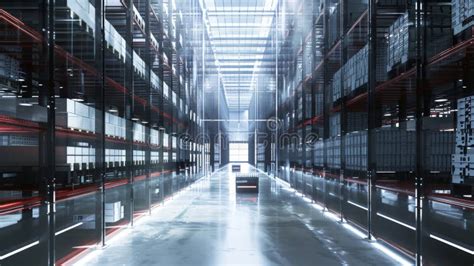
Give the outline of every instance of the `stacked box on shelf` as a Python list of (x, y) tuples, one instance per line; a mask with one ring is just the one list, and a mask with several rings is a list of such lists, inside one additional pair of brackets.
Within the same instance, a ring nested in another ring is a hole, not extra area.
[(411, 171), (415, 169), (415, 162), (416, 148), (415, 141), (416, 135), (414, 131), (408, 131), (397, 128), (381, 128), (376, 131), (375, 138), (376, 143), (375, 144), (376, 148), (375, 153), (376, 162), (378, 171)]
[(472, 183), (474, 182), (474, 135), (473, 131), (474, 127), (474, 96), (458, 99), (457, 106), (458, 110), (457, 115), (456, 140), (455, 154), (452, 155), (452, 165), (451, 169), (452, 173), (452, 182), (457, 184)]
[(329, 123), (329, 135), (332, 136), (336, 136), (340, 135), (341, 131), (341, 115), (338, 113), (330, 116)]
[(345, 139), (345, 158), (346, 168), (350, 170), (357, 170), (362, 171), (367, 170), (367, 131), (357, 131), (346, 134)]
[(106, 125), (105, 132), (106, 135), (111, 136), (122, 138), (126, 138), (126, 130), (125, 119), (115, 115), (108, 113), (106, 113), (105, 120)]
[(340, 68), (334, 75), (331, 83), (332, 95), (332, 101), (334, 102), (341, 98), (343, 95), (342, 96), (341, 85), (341, 70), (343, 70), (343, 68)]
[(341, 70), (343, 74), (343, 86), (344, 90), (341, 96), (347, 95), (356, 89), (367, 83), (368, 79), (368, 46), (366, 45), (353, 56), (348, 60)]
[(330, 168), (336, 169), (340, 168), (341, 164), (341, 152), (340, 148), (341, 142), (341, 138), (339, 137), (333, 137), (325, 140), (327, 155), (327, 159), (326, 157), (327, 162), (327, 166)]
[(145, 130), (145, 126), (141, 124), (137, 123), (133, 123), (133, 141), (138, 142), (145, 142), (146, 136)]
[(56, 118), (57, 124), (63, 127), (68, 128), (86, 131), (95, 132), (95, 109), (80, 102), (69, 99), (60, 98), (56, 100), (57, 110), (56, 114)]
[(122, 149), (106, 149), (105, 152), (105, 161), (108, 167), (114, 167), (114, 165), (123, 166), (125, 166), (126, 158), (126, 150)]
[(324, 106), (324, 94), (321, 92), (316, 92), (315, 98), (315, 102), (316, 101), (314, 105), (315, 110), (315, 115), (318, 116), (323, 114)]
[(313, 144), (314, 146), (313, 152), (314, 154), (314, 165), (317, 166), (321, 167), (324, 166), (324, 142), (321, 140), (319, 140)]
[(458, 34), (468, 28), (474, 26), (474, 2), (471, 0), (452, 0), (452, 25), (455, 35)]
[(296, 116), (298, 121), (301, 121), (302, 119), (302, 98), (300, 97), (298, 97), (298, 102), (296, 111), (297, 115)]
[(312, 96), (311, 94), (307, 94), (306, 97), (306, 104), (305, 115), (305, 119), (308, 119), (312, 117)]
[(19, 63), (18, 61), (4, 54), (0, 54), (0, 77), (2, 77), (11, 80), (19, 80), (22, 75), (20, 72)]
[(1, 136), (0, 134), (0, 146), (38, 146), (39, 142), (38, 143), (38, 138), (37, 136), (19, 135), (9, 135), (11, 134), (6, 135), (2, 134)]
[[(94, 167), (96, 159), (95, 157), (96, 153), (96, 149), (94, 147), (87, 145), (82, 146), (66, 146), (66, 157), (61, 156), (59, 155), (56, 157), (58, 166), (65, 163), (69, 165), (71, 171), (75, 170), (74, 165), (79, 165), (79, 169), (76, 170), (83, 170), (95, 168)], [(64, 158), (66, 160), (64, 163)]]
[[(410, 20), (410, 16), (408, 12), (406, 12), (397, 19), (389, 28), (387, 36), (387, 42), (388, 46), (387, 53), (387, 71), (391, 71), (399, 65), (404, 64), (414, 59), (416, 54), (416, 34), (414, 22)], [(425, 48), (428, 58), (443, 50), (450, 47), (452, 43), (451, 14), (451, 7), (449, 3), (440, 3), (438, 4), (431, 4), (427, 6), (427, 13), (429, 13), (426, 23), (429, 23), (426, 33), (426, 37), (429, 41), (425, 46)]]
[(451, 158), (454, 151), (454, 133), (447, 131), (427, 131), (426, 138), (426, 155), (427, 159), (425, 168), (431, 171), (449, 172), (451, 168)]
[[(410, 45), (409, 41), (413, 41), (413, 38), (410, 39), (409, 36), (413, 36), (414, 27), (409, 25), (409, 17), (407, 12), (398, 18), (389, 28), (387, 39), (388, 39), (387, 64), (387, 71), (391, 71), (393, 67), (398, 64), (407, 62), (408, 59), (413, 57), (414, 49), (413, 51), (413, 46)], [(411, 30), (413, 33), (409, 34)]]

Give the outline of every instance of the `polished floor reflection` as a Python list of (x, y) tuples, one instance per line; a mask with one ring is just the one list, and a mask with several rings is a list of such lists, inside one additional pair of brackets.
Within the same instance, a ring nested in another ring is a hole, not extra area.
[(350, 232), (343, 229), (341, 225), (327, 217), (296, 194), (268, 177), (261, 176), (259, 194), (235, 194), (234, 176), (228, 168), (224, 168), (176, 197), (163, 206), (154, 210), (152, 215), (144, 219), (133, 229), (116, 239), (104, 250), (96, 252), (97, 256), (86, 261), (86, 265), (308, 265), (395, 265), (396, 263), (369, 243)]

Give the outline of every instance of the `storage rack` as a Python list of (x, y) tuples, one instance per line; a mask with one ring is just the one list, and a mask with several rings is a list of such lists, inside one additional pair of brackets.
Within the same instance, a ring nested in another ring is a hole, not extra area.
[(1, 180), (0, 215), (6, 219), (20, 217), (19, 221), (0, 229), (11, 240), (0, 245), (0, 256), (31, 242), (28, 248), (5, 258), (1, 263), (24, 264), (39, 263), (44, 264), (63, 263), (87, 251), (89, 243), (104, 245), (108, 237), (129, 225), (183, 188), (209, 173), (210, 151), (208, 140), (197, 136), (204, 133), (203, 122), (202, 87), (207, 74), (197, 62), (204, 62), (209, 52), (195, 43), (206, 37), (203, 16), (198, 1), (189, 2), (160, 0), (127, 0), (99, 1), (59, 0), (40, 8), (36, 1), (4, 1), (0, 6), (0, 24), (2, 28), (0, 43), (0, 102), (0, 131), (1, 139), (0, 152), (4, 155), (0, 166)]
[[(473, 184), (470, 178), (470, 162), (467, 149), (468, 133), (454, 124), (460, 117), (458, 100), (471, 95), (473, 51), (472, 4), (468, 1), (422, 1), (400, 1), (394, 0), (364, 1), (322, 0), (299, 2), (283, 1), (278, 5), (273, 34), (280, 46), (276, 56), (281, 69), (278, 76), (277, 109), (269, 117), (277, 116), (283, 126), (276, 139), (295, 137), (295, 141), (283, 144), (277, 149), (279, 156), (276, 172), (270, 166), (272, 162), (267, 152), (265, 160), (267, 172), (285, 180), (293, 187), (338, 215), (342, 221), (347, 221), (367, 233), (369, 239), (374, 236), (404, 252), (419, 263), (422, 255), (425, 262), (450, 263), (461, 264), (472, 261), (471, 251), (474, 242), (464, 236), (472, 233), (472, 227), (454, 226), (454, 214), (470, 218), (473, 208)], [(448, 239), (457, 245), (450, 246), (438, 239)], [(464, 222), (472, 225), (472, 219), (465, 217)], [(452, 210), (452, 215), (443, 207)]]

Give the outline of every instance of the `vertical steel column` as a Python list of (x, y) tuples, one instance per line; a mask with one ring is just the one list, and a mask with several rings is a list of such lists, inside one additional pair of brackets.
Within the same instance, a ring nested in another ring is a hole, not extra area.
[(105, 22), (105, 0), (95, 0), (96, 35), (95, 36), (96, 61), (97, 69), (99, 70), (100, 86), (97, 90), (97, 100), (101, 103), (96, 105), (101, 109), (99, 121), (95, 122), (101, 130), (97, 143), (100, 148), (96, 154), (101, 157), (97, 160), (99, 167), (98, 174), (100, 179), (98, 198), (99, 203), (95, 203), (98, 207), (97, 213), (100, 213), (100, 217), (96, 221), (100, 231), (99, 232), (100, 246), (105, 247), (105, 238), (106, 234), (105, 229), (105, 185), (106, 171), (105, 148), (105, 144), (106, 140), (105, 135), (106, 126), (105, 121), (106, 110), (105, 91), (105, 32), (104, 28)]
[[(312, 120), (316, 115), (317, 100), (316, 93), (317, 88), (314, 73), (314, 69), (316, 65), (316, 24), (318, 16), (315, 14), (319, 13), (318, 7), (314, 1), (312, 1), (312, 21), (311, 28), (312, 26), (311, 37), (311, 53), (312, 57), (311, 72), (311, 98), (312, 102), (311, 109), (311, 115)], [(315, 167), (314, 161), (315, 161), (315, 147), (316, 142), (312, 143), (313, 149), (311, 153), (311, 158), (312, 166), (311, 164), (312, 172), (311, 178), (312, 188), (311, 197), (314, 202), (316, 196), (315, 181), (314, 173)], [(317, 124), (312, 121), (311, 126), (311, 130), (313, 134), (317, 135)], [(319, 134), (316, 138), (319, 139)]]
[[(279, 129), (278, 131), (279, 125), (279, 119), (278, 115), (279, 111), (278, 95), (279, 89), (279, 39), (278, 35), (279, 33), (279, 24), (280, 6), (278, 3), (276, 7), (275, 18), (275, 74), (275, 128), (274, 137), (275, 135), (274, 144), (274, 149), (275, 171), (275, 178), (277, 177), (279, 165), (278, 163), (279, 157), (279, 143), (278, 139)], [(270, 156), (271, 158), (271, 153)]]
[(329, 116), (330, 96), (329, 96), (327, 83), (328, 79), (327, 74), (328, 70), (327, 57), (329, 41), (328, 39), (329, 27), (329, 21), (328, 23), (329, 15), (329, 10), (328, 6), (329, 4), (329, 0), (324, 0), (323, 19), (323, 57), (322, 61), (323, 67), (323, 82), (322, 86), (323, 90), (323, 123), (324, 121), (323, 129), (323, 133), (324, 147), (323, 151), (324, 159), (322, 176), (323, 186), (323, 207), (327, 209), (326, 184), (326, 173), (328, 168), (327, 155), (327, 141), (329, 137)]
[(425, 108), (424, 93), (424, 89), (426, 85), (426, 49), (424, 49), (424, 45), (426, 38), (426, 26), (424, 22), (426, 21), (426, 14), (425, 9), (427, 0), (416, 0), (415, 7), (416, 51), (416, 125), (416, 165), (415, 188), (416, 207), (415, 211), (416, 227), (416, 265), (423, 265), (423, 259), (422, 257), (423, 253), (423, 235), (422, 220), (424, 196), (424, 145), (423, 116), (428, 114), (424, 114)]
[(48, 79), (47, 86), (48, 90), (47, 117), (48, 119), (46, 139), (47, 173), (47, 195), (46, 199), (48, 222), (48, 265), (55, 265), (56, 256), (55, 247), (56, 208), (55, 189), (55, 182), (56, 154), (55, 150), (56, 146), (55, 131), (56, 120), (55, 115), (56, 104), (55, 99), (55, 77), (54, 73), (55, 69), (55, 53), (54, 49), (55, 43), (55, 0), (49, 0), (47, 4), (48, 9), (47, 13), (47, 29), (46, 38), (48, 70)]
[(132, 120), (134, 113), (134, 84), (133, 47), (133, 0), (126, 0), (126, 33), (125, 40), (126, 40), (128, 56), (126, 62), (126, 86), (128, 90), (128, 95), (126, 95), (126, 109), (125, 107), (127, 130), (127, 139), (128, 145), (126, 159), (126, 171), (129, 181), (130, 195), (130, 209), (129, 214), (130, 224), (133, 228), (134, 220), (134, 186), (133, 143), (133, 124)]
[[(302, 127), (302, 133), (300, 141), (301, 141), (301, 166), (302, 194), (306, 196), (305, 168), (306, 170), (306, 147), (307, 149), (306, 140), (306, 126), (304, 122), (306, 117), (306, 85), (304, 82), (305, 74), (305, 70), (303, 60), (304, 60), (305, 44), (305, 36), (303, 36), (302, 26), (300, 26), (300, 34), (301, 40), (300, 40), (302, 52), (301, 53), (301, 69), (302, 67), (301, 76), (301, 100), (302, 98), (301, 115), (302, 121), (298, 121)], [(301, 15), (303, 18), (303, 23), (305, 17), (304, 12), (304, 8)], [(297, 65), (299, 62), (299, 55), (297, 55)]]
[(203, 24), (202, 31), (202, 77), (201, 100), (201, 105), (202, 103), (201, 110), (201, 131), (202, 137), (200, 138), (202, 143), (201, 144), (201, 170), (205, 176), (207, 174), (205, 170), (205, 123), (203, 119), (205, 119), (205, 87), (206, 65), (206, 27), (204, 19), (204, 15), (203, 13), (202, 26)]
[(165, 170), (164, 159), (164, 135), (165, 131), (164, 126), (164, 118), (163, 114), (164, 104), (164, 51), (163, 38), (164, 34), (163, 23), (163, 4), (162, 0), (157, 0), (155, 7), (159, 7), (158, 14), (161, 23), (158, 28), (158, 46), (160, 54), (158, 56), (159, 67), (160, 73), (158, 73), (160, 80), (159, 85), (161, 90), (161, 94), (158, 100), (158, 104), (160, 108), (159, 121), (159, 142), (160, 146), (159, 157), (160, 168), (159, 187), (160, 201), (164, 200), (164, 180), (163, 174)]
[[(346, 165), (345, 154), (346, 148), (345, 141), (347, 130), (347, 115), (346, 100), (347, 98), (344, 94), (343, 75), (340, 75), (339, 84), (340, 82), (341, 97), (340, 126), (340, 175), (339, 179), (340, 193), (340, 221), (343, 222), (344, 218), (344, 205), (347, 199), (345, 194), (346, 190), (346, 183), (344, 177)], [(346, 35), (347, 14), (349, 14), (349, 11), (347, 7), (347, 0), (341, 0), (340, 3), (341, 3), (340, 7), (341, 13), (340, 19), (341, 31), (340, 40), (341, 42), (340, 47), (341, 51), (340, 60), (340, 66), (341, 70), (347, 59)]]
[(369, 0), (368, 13), (368, 59), (368, 85), (367, 89), (368, 93), (368, 104), (367, 108), (368, 114), (367, 150), (367, 229), (368, 239), (372, 241), (372, 225), (373, 203), (372, 205), (376, 176), (376, 168), (374, 150), (376, 144), (374, 138), (376, 123), (376, 97), (375, 93), (376, 83), (376, 60), (377, 38), (377, 33), (376, 16), (377, 18), (376, 0)]
[(151, 128), (152, 124), (151, 122), (152, 116), (151, 112), (152, 112), (151, 107), (153, 103), (153, 96), (151, 84), (152, 62), (151, 49), (150, 51), (151, 43), (150, 14), (150, 0), (144, 0), (144, 9), (145, 17), (144, 15), (145, 25), (145, 50), (144, 61), (146, 65), (147, 69), (146, 78), (146, 84), (147, 98), (148, 104), (146, 107), (146, 121), (147, 121), (145, 134), (146, 138), (145, 141), (146, 145), (145, 160), (145, 168), (146, 175), (145, 186), (145, 190), (147, 194), (146, 202), (148, 209), (148, 213), (151, 214), (151, 188), (150, 190), (151, 178)]

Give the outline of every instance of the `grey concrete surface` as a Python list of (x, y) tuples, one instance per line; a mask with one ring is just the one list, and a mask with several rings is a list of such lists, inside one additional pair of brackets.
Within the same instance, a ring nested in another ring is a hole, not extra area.
[(113, 241), (106, 249), (96, 252), (97, 256), (87, 261), (87, 265), (267, 265), (396, 265), (397, 263), (375, 248), (371, 244), (345, 229), (338, 223), (330, 219), (293, 192), (268, 177), (260, 178), (260, 194), (235, 194), (234, 175), (225, 168), (186, 191), (175, 197), (165, 205), (153, 210), (152, 215), (142, 220), (132, 229), (127, 229), (126, 233)]

